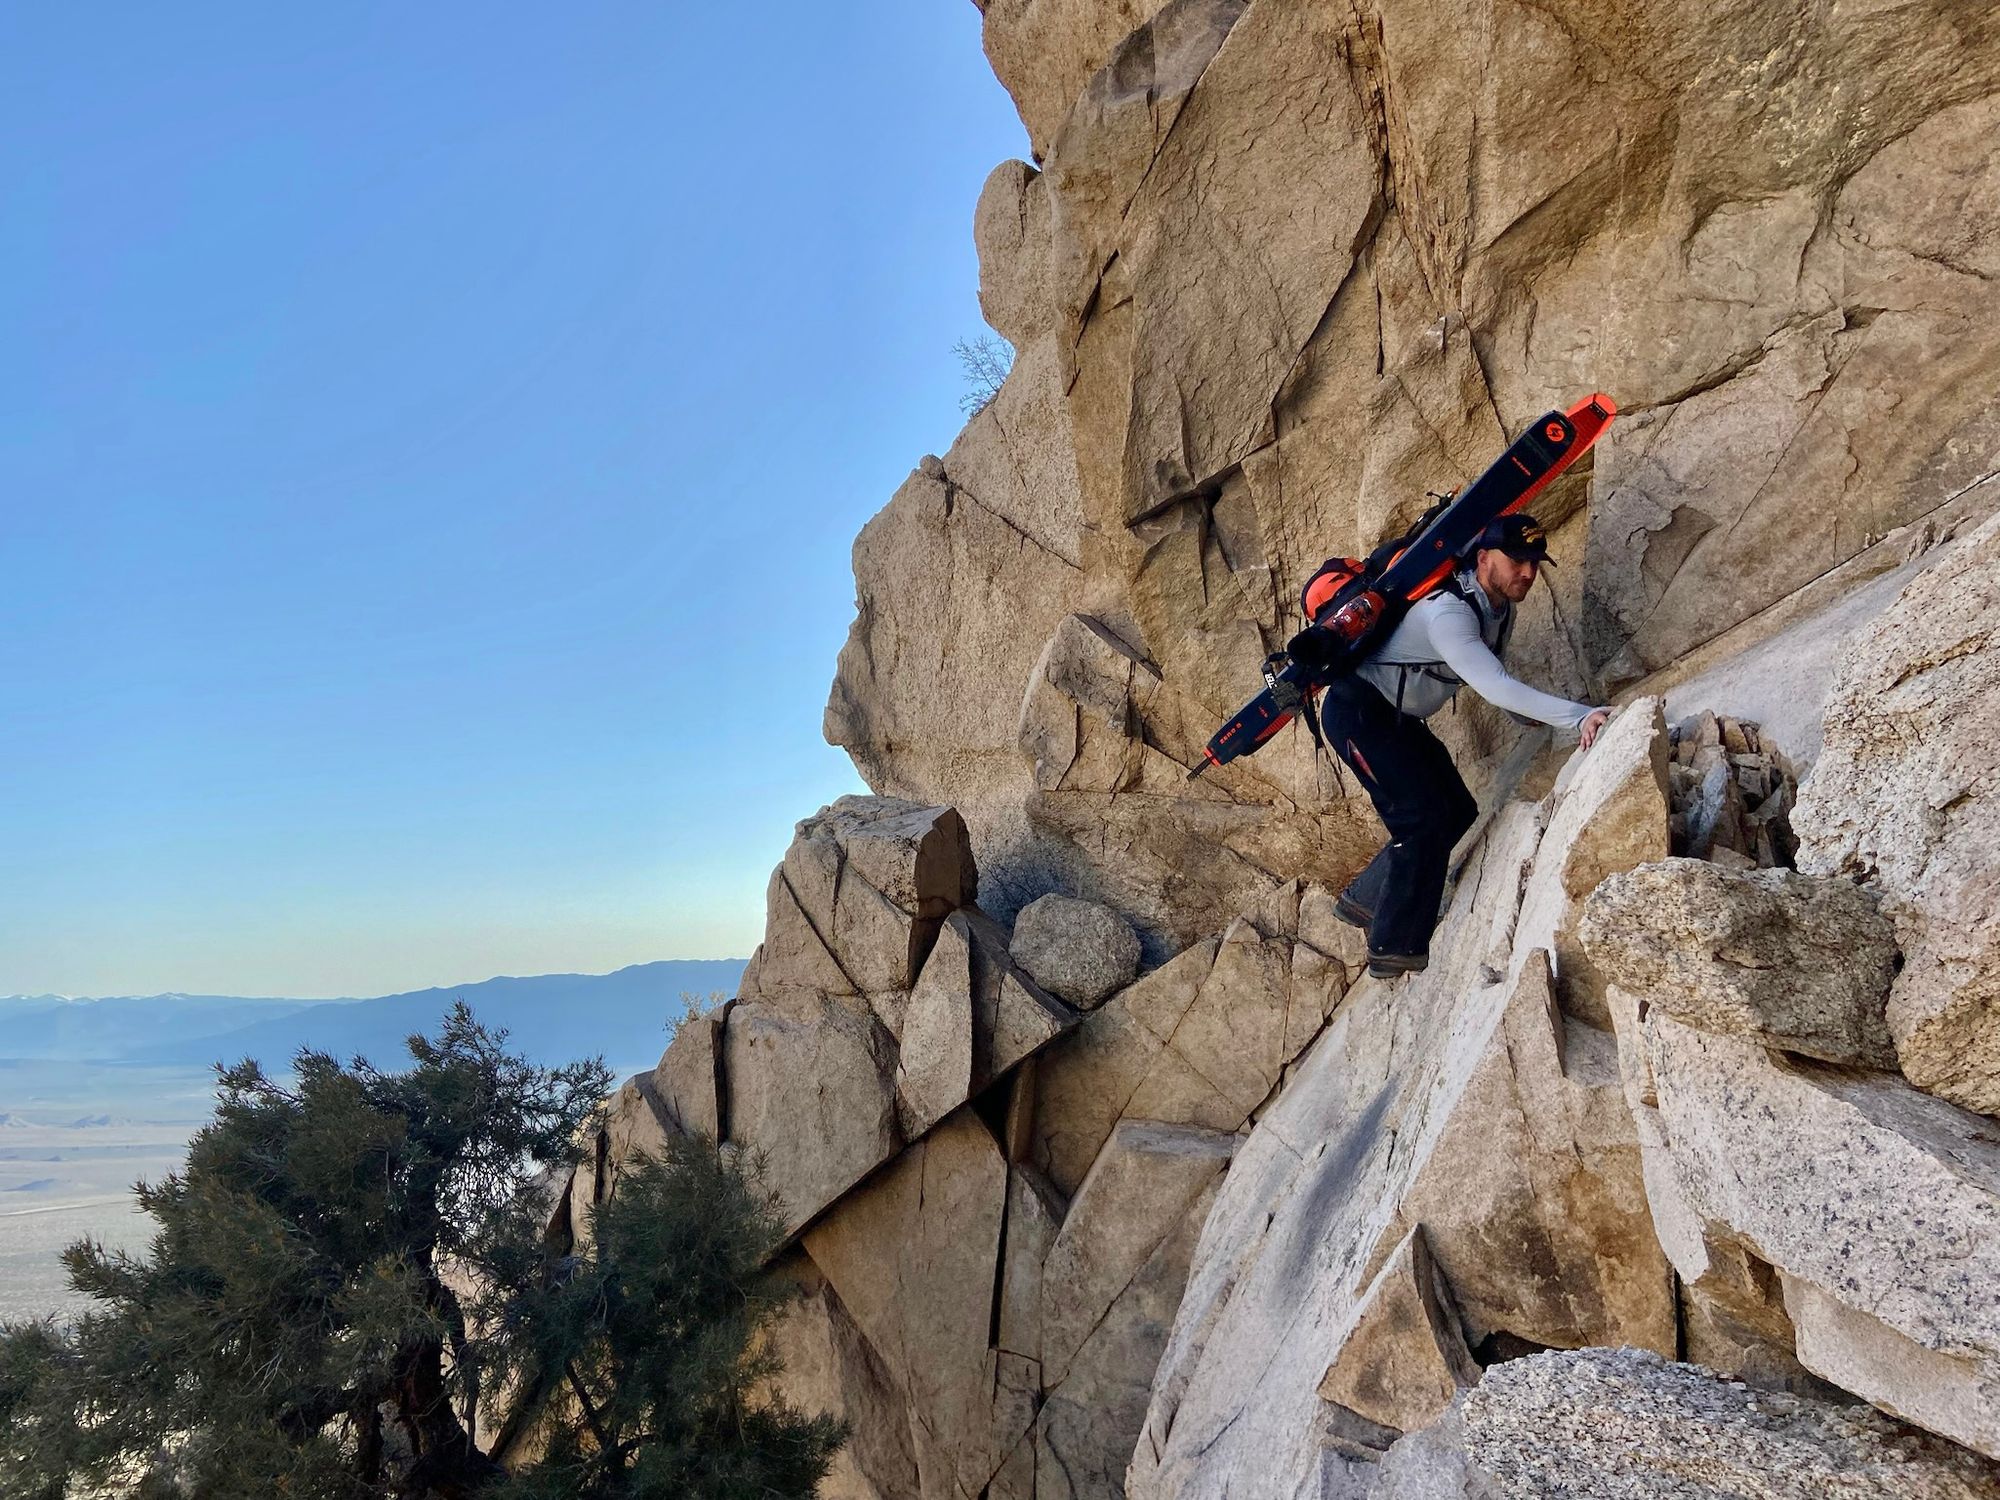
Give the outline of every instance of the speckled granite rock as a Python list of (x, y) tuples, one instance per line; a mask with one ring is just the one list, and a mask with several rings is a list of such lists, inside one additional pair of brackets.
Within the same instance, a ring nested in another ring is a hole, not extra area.
[(1764, 1500), (1990, 1500), (2000, 1496), (2000, 1467), (1859, 1405), (1846, 1405), (1785, 1393), (1755, 1392), (1698, 1368), (1637, 1350), (1594, 1350), (1541, 1354), (1497, 1366), (1434, 1428), (1391, 1449), (1366, 1494), (1372, 1500)]
[(1803, 1366), (1896, 1413), (2000, 1459), (2000, 1198), (2000, 1135), (1987, 1120), (1913, 1088), (1898, 1077), (1786, 1058), (1754, 1043), (1693, 1029), (1658, 1011), (1636, 1021), (1628, 1010), (1620, 1035), (1629, 1100), (1638, 1124), (1653, 1222), (1682, 1282), (1699, 1291), (1746, 1255), (1765, 1278), (1778, 1278)]
[(1140, 960), (1140, 943), (1129, 922), (1116, 911), (1101, 904), (1050, 893), (1028, 904), (1017, 916), (1010, 948), (1012, 958), (1045, 989), (1078, 1007), (1090, 1010), (1134, 977)]

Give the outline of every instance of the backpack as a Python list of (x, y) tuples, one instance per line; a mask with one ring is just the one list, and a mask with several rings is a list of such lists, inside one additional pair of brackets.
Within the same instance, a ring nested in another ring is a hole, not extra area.
[[(1456, 494), (1430, 496), (1434, 502), (1407, 530), (1379, 544), (1364, 559), (1342, 556), (1328, 558), (1307, 580), (1301, 591), (1301, 610), (1306, 626), (1326, 628), (1349, 605), (1374, 591), (1383, 572), (1452, 504)], [(1349, 669), (1367, 655), (1363, 645), (1393, 628), (1409, 601), (1378, 598), (1375, 608), (1365, 611), (1355, 635), (1345, 636), (1348, 649), (1323, 664)]]

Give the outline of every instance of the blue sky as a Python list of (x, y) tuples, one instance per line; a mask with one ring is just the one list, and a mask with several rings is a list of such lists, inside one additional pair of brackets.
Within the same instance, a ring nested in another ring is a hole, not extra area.
[(925, 451), (943, 451), (961, 423), (955, 341), (981, 334), (970, 214), (987, 171), (1027, 142), (982, 56), (972, 4), (904, 0), (863, 6), (769, 5), (748, 30), (724, 6), (10, 6), (0, 11), (0, 875), (0, 992), (371, 994), (486, 977), (748, 953), (761, 930), (763, 885), (799, 817), (861, 784), (844, 756), (820, 740), (821, 707), (852, 612), (849, 542)]

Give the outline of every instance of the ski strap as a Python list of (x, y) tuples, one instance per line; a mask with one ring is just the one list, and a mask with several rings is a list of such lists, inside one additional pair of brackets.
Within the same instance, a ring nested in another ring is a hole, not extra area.
[(1275, 652), (1265, 658), (1262, 669), (1262, 676), (1276, 706), (1279, 710), (1296, 712), (1304, 702), (1305, 694), (1297, 685), (1283, 680), (1280, 674), (1285, 666), (1289, 664), (1290, 659), (1284, 652)]
[(1323, 756), (1334, 765), (1337, 785), (1339, 781), (1339, 763), (1327, 745), (1319, 722), (1315, 692), (1282, 680), (1279, 674), (1290, 659), (1284, 652), (1267, 655), (1261, 671), (1267, 688), (1280, 711), (1290, 711), (1303, 720), (1314, 744), (1314, 757), (1316, 776), (1319, 759)]

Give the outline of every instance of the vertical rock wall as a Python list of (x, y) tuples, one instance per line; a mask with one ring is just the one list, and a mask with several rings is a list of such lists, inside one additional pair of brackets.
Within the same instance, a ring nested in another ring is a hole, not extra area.
[[(1250, 896), (1296, 877), (1340, 878), (1367, 847), (1369, 819), (1317, 776), (1301, 736), (1190, 790), (1178, 777), (1216, 722), (1256, 687), (1255, 664), (1289, 634), (1298, 586), (1328, 552), (1368, 542), (1421, 507), (1425, 490), (1463, 483), (1539, 411), (1601, 388), (1624, 409), (1587, 470), (1546, 498), (1562, 566), (1531, 604), (1516, 656), (1558, 691), (1601, 696), (1670, 665), (2000, 469), (2000, 13), (1947, 0), (1889, 6), (1544, 3), (1386, 4), (1339, 0), (997, 0), (983, 7), (986, 50), (1026, 120), (1038, 163), (996, 168), (976, 213), (987, 313), (1020, 352), (1009, 386), (939, 463), (928, 460), (856, 545), (860, 611), (834, 687), (827, 727), (880, 792), (958, 805), (973, 829), (997, 916), (1051, 886), (1104, 896), (1139, 918), (1155, 958), (1223, 925)], [(1501, 748), (1502, 726), (1468, 710), (1453, 736), (1475, 760)]]

